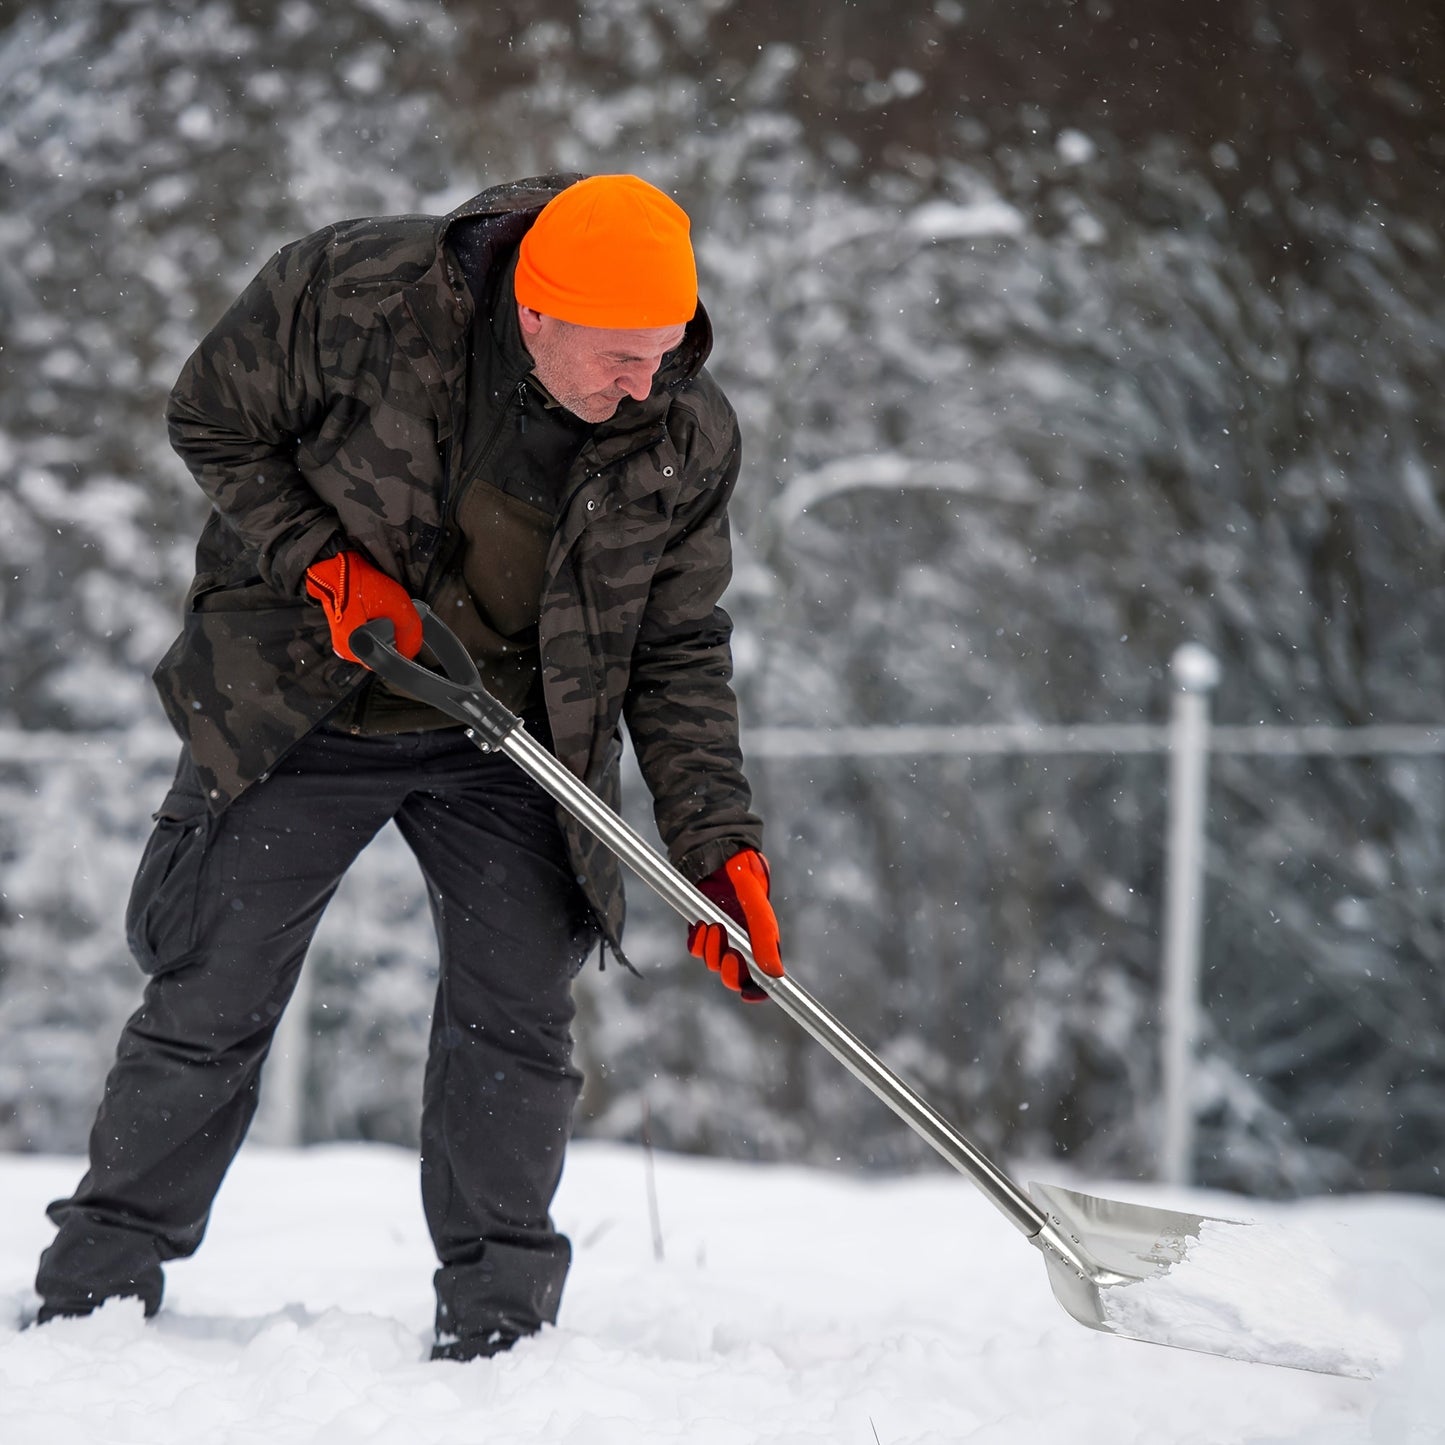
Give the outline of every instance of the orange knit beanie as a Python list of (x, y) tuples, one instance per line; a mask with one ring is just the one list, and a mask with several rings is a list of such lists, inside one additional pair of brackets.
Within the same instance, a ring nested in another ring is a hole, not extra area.
[(558, 194), (544, 207), (522, 240), (515, 275), (515, 296), (519, 303), (544, 314), (584, 326), (613, 329), (665, 328), (692, 320), (697, 304), (697, 279), (687, 214), (661, 191), (634, 175), (596, 175), (577, 182)]

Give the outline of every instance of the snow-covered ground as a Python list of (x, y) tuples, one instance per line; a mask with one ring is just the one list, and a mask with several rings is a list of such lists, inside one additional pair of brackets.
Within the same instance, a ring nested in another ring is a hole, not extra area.
[(1329, 1253), (1338, 1287), (1321, 1327), (1346, 1308), (1376, 1317), (1395, 1362), (1370, 1381), (1244, 1363), (1106, 1336), (1080, 1327), (1053, 1300), (1041, 1258), (965, 1180), (951, 1176), (881, 1180), (663, 1156), (653, 1160), (655, 1227), (645, 1153), (585, 1142), (574, 1147), (556, 1212), (577, 1253), (559, 1325), (492, 1362), (428, 1364), (431, 1254), (420, 1213), (414, 1158), (390, 1147), (350, 1146), (287, 1152), (246, 1148), (227, 1182), (200, 1255), (170, 1268), (166, 1309), (148, 1324), (134, 1305), (113, 1304), (91, 1318), (16, 1332), (37, 1253), (52, 1233), (42, 1207), (76, 1182), (79, 1161), (0, 1155), (0, 1300), (10, 1317), (0, 1330), (0, 1441), (5, 1445), (291, 1445), (447, 1445), (827, 1442), (831, 1445), (1341, 1445), (1423, 1445), (1445, 1437), (1445, 1201), (1375, 1196), (1274, 1207), (1217, 1196), (1075, 1181), (1042, 1167), (1035, 1174), (1098, 1194), (1259, 1220), (1272, 1245), (1252, 1255), (1251, 1299), (1297, 1290), (1295, 1255)]

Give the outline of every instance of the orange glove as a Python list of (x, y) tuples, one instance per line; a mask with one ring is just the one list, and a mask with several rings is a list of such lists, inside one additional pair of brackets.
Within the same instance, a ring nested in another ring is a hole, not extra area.
[[(697, 884), (700, 891), (730, 917), (746, 928), (755, 963), (761, 971), (771, 977), (783, 977), (777, 920), (769, 900), (769, 867), (761, 852), (746, 847)], [(689, 927), (688, 950), (693, 956), (703, 960), (710, 970), (719, 973), (726, 987), (738, 992), (746, 1002), (765, 1002), (768, 994), (754, 982), (740, 953), (729, 944), (727, 932), (721, 924), (698, 921)]]
[(337, 654), (348, 661), (359, 662), (349, 646), (350, 633), (368, 621), (385, 619), (394, 623), (396, 650), (409, 659), (415, 657), (423, 642), (422, 622), (405, 588), (370, 563), (361, 553), (353, 550), (316, 562), (306, 572), (306, 592), (323, 607), (330, 627), (332, 644)]

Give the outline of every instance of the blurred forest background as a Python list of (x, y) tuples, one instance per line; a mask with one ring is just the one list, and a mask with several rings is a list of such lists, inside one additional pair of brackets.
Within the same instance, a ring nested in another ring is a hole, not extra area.
[[(1443, 724), (1445, 18), (1428, 0), (1228, 0), (1144, 5), (1123, 0), (502, 0), (196, 0), (77, 0), (44, 5), (0, 4), (0, 535), (4, 744), (0, 764), (0, 1148), (81, 1149), (120, 1023), (140, 994), (119, 926), (130, 875), (173, 759), (147, 675), (177, 627), (202, 500), (165, 441), (162, 402), (186, 354), (277, 245), (344, 216), (449, 209), (491, 182), (563, 168), (641, 171), (691, 210), (717, 343), (713, 369), (742, 413), (748, 452), (735, 514), (738, 684), (746, 726), (1162, 722), (1174, 647), (1198, 640), (1221, 659), (1218, 722)], [(753, 759), (789, 959), (803, 983), (987, 1148), (1015, 1159), (1062, 1154), (1093, 1175), (1149, 1176), (1156, 1167), (1165, 758), (1133, 755)], [(1378, 1187), (1440, 1192), (1445, 1143), (1445, 759), (1384, 755), (1343, 758), (1219, 756), (1211, 768), (1198, 1178), (1264, 1195)], [(683, 955), (680, 926), (633, 887), (629, 949), (644, 976), (589, 970), (579, 985), (584, 1132), (738, 1156), (891, 1168), (921, 1166), (928, 1151), (774, 1009), (740, 1007)], [(326, 922), (309, 966), (305, 1137), (413, 1140), (435, 955), (417, 873), (397, 841), (369, 849)]]

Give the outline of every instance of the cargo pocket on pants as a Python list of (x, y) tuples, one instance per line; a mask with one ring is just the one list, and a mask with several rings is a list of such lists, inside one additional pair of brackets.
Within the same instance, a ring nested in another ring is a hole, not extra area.
[(212, 830), (211, 815), (203, 797), (182, 787), (174, 787), (154, 816), (155, 827), (142, 855), (127, 906), (125, 923), (128, 946), (142, 971), (155, 976), (186, 964), (195, 945), (202, 865)]

